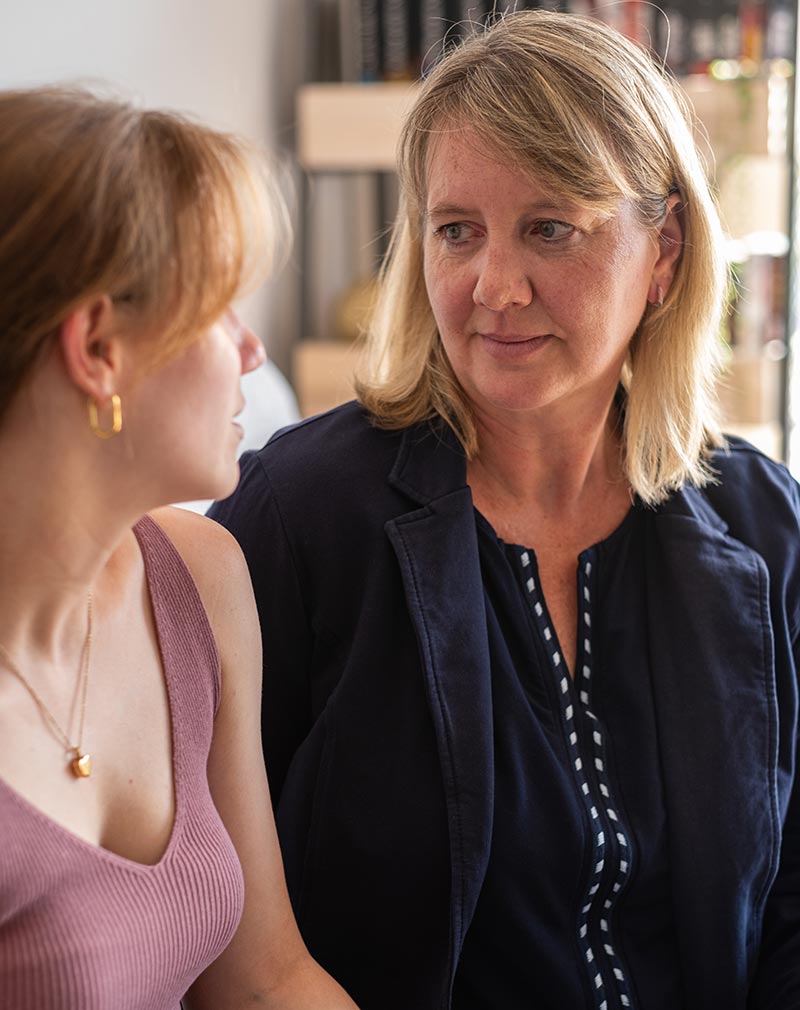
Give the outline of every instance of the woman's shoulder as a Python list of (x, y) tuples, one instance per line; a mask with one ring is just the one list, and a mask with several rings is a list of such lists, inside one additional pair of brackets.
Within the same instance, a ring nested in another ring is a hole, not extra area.
[(215, 625), (222, 600), (225, 607), (234, 606), (239, 595), (250, 593), (249, 577), (246, 563), (236, 539), (219, 523), (189, 510), (173, 506), (167, 506), (153, 511), (149, 516), (167, 537), (185, 565), (196, 586), (211, 623)]
[(240, 460), (242, 479), (235, 495), (240, 497), (247, 486), (259, 495), (267, 487), (282, 498), (306, 500), (309, 494), (319, 494), (322, 487), (328, 495), (374, 482), (378, 478), (388, 478), (402, 443), (403, 432), (378, 428), (358, 402), (352, 401), (322, 414), (311, 417), (278, 432), (257, 452), (244, 454)]
[(726, 526), (728, 534), (758, 552), (776, 578), (781, 571), (790, 579), (793, 586), (800, 590), (800, 487), (785, 465), (769, 457), (741, 438), (730, 437), (727, 446), (716, 453), (710, 461), (714, 472), (714, 481), (702, 489), (702, 495)]
[(745, 514), (751, 514), (754, 519), (764, 521), (774, 509), (795, 517), (795, 523), (800, 517), (800, 489), (797, 482), (783, 463), (773, 459), (742, 438), (735, 436), (727, 436), (727, 446), (716, 451), (710, 460), (714, 479), (706, 491), (710, 499), (726, 509)]
[(771, 458), (741, 438), (729, 436), (725, 445), (715, 450), (708, 458), (709, 481), (703, 486), (685, 485), (658, 507), (654, 513), (657, 519), (690, 519), (715, 535), (728, 535), (757, 551), (771, 567), (789, 566), (797, 569), (800, 577), (800, 487), (785, 465)]
[(396, 452), (403, 433), (381, 429), (376, 426), (363, 406), (356, 401), (350, 401), (321, 414), (315, 415), (278, 431), (256, 455), (269, 467), (282, 464), (291, 465), (293, 460), (312, 461), (318, 464), (339, 466), (349, 460), (356, 461), (365, 453), (369, 456)]
[(191, 510), (171, 505), (156, 509), (148, 514), (150, 519), (156, 523), (171, 542), (186, 563), (200, 570), (204, 567), (214, 567), (221, 561), (234, 558), (238, 549), (235, 539), (225, 530), (212, 520)]

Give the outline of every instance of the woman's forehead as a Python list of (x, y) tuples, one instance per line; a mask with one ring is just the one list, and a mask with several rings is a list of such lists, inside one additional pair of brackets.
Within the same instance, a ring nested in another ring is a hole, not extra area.
[(430, 131), (424, 154), (424, 171), (413, 185), (415, 202), (422, 213), (430, 213), (433, 206), (459, 206), (471, 195), (482, 195), (489, 201), (497, 194), (511, 194), (528, 203), (573, 212), (587, 211), (601, 218), (610, 219), (616, 215), (632, 194), (620, 188), (620, 177), (624, 172), (619, 165), (609, 166), (606, 174), (600, 165), (595, 165), (593, 172), (581, 173), (572, 165), (572, 174), (522, 151), (515, 150), (507, 141), (463, 120), (454, 120), (440, 125)]
[(551, 173), (535, 163), (526, 161), (520, 157), (513, 159), (498, 149), (473, 129), (465, 128), (457, 130), (441, 132), (431, 139), (427, 160), (425, 203), (429, 212), (435, 207), (457, 206), (475, 198), (498, 199), (513, 197), (532, 205), (547, 207), (571, 205), (577, 208), (586, 204), (556, 184)]

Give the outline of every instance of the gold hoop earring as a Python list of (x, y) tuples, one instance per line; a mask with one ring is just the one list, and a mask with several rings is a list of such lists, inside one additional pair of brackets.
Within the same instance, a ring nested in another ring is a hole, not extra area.
[(95, 435), (101, 439), (108, 439), (120, 433), (122, 429), (122, 419), (121, 398), (117, 393), (111, 395), (112, 421), (111, 428), (107, 429), (101, 428), (99, 421), (97, 405), (95, 401), (92, 397), (88, 397), (87, 402), (90, 428)]

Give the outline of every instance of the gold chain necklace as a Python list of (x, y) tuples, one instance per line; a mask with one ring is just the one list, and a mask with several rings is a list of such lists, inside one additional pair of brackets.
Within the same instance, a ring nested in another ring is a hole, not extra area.
[(72, 755), (69, 766), (76, 778), (87, 778), (92, 774), (92, 756), (82, 750), (82, 741), (86, 710), (92, 638), (92, 619), (93, 615), (92, 594), (89, 592), (87, 600), (87, 630), (82, 652), (78, 683), (76, 689), (80, 697), (80, 711), (77, 742), (73, 744), (40, 696), (11, 658), (5, 647), (0, 644), (0, 654), (11, 671), (20, 681), (32, 697), (48, 727), (56, 738), (64, 747), (67, 754)]

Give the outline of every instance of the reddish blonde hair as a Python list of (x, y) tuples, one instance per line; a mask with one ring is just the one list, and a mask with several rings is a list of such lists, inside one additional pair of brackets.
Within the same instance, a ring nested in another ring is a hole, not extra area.
[(130, 310), (130, 319), (143, 331), (157, 329), (159, 337), (152, 347), (152, 363), (168, 358), (203, 332), (244, 288), (265, 273), (287, 214), (262, 160), (237, 139), (173, 113), (137, 109), (128, 102), (103, 97), (79, 88), (50, 87), (0, 92), (0, 416), (67, 315), (85, 298), (104, 293)]

